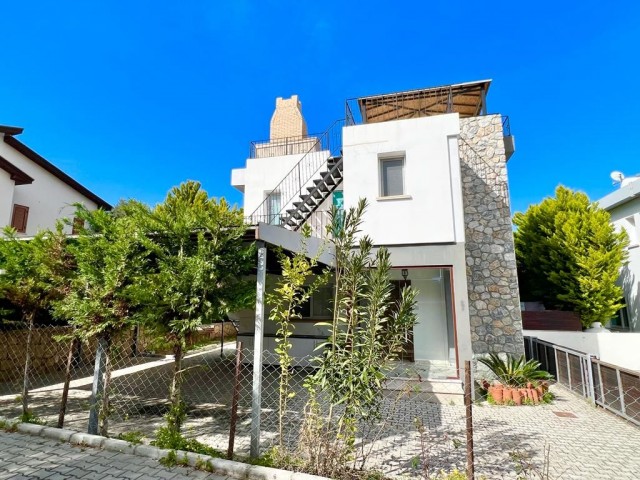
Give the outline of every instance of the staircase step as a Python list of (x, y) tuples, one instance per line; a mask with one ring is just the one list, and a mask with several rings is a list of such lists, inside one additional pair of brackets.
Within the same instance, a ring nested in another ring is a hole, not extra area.
[(289, 209), (286, 211), (289, 216), (298, 219), (303, 219), (303, 217), (300, 211), (296, 209)]
[(327, 187), (329, 185), (334, 185), (335, 183), (328, 184), (327, 180), (323, 179), (315, 179), (313, 181), (317, 188), (323, 192), (328, 190)]
[(292, 217), (291, 217), (284, 223), (288, 226), (291, 227), (296, 228), (300, 226), (302, 222), (296, 220)]
[(293, 206), (298, 210), (304, 212), (309, 212), (312, 207), (316, 205), (309, 205), (303, 202), (293, 202)]
[(327, 185), (323, 183), (322, 184), (311, 187), (307, 187), (308, 191), (318, 199), (322, 198), (326, 198), (325, 197), (324, 193), (328, 191)]

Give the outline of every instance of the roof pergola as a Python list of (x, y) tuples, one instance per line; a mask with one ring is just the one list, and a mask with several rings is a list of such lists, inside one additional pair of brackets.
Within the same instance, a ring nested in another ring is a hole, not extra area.
[(485, 80), (421, 89), (395, 93), (357, 98), (357, 102), (362, 118), (362, 123), (374, 123), (387, 121), (422, 117), (456, 112), (462, 117), (471, 117), (486, 114), (486, 97), (491, 81)]

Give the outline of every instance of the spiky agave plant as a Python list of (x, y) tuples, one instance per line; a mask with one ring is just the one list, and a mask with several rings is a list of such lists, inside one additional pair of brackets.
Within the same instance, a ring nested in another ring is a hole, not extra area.
[(504, 385), (515, 387), (519, 387), (524, 386), (528, 383), (538, 383), (545, 380), (552, 380), (553, 376), (540, 368), (541, 364), (534, 359), (526, 360), (524, 355), (517, 357), (509, 355), (504, 359), (494, 353), (490, 353), (487, 358), (480, 358), (479, 361), (490, 369)]

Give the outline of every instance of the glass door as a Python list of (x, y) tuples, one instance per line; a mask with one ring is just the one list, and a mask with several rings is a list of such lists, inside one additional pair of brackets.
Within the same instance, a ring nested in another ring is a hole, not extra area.
[(280, 192), (273, 191), (267, 194), (267, 207), (268, 223), (272, 225), (280, 225), (281, 223), (280, 210), (281, 212), (281, 196)]

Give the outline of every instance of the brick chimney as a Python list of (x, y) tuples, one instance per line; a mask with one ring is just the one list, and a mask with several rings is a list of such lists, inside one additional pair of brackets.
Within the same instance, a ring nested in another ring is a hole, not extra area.
[(270, 140), (272, 141), (289, 137), (307, 137), (307, 126), (301, 111), (301, 104), (297, 95), (293, 95), (288, 100), (281, 97), (276, 98), (276, 107), (271, 119), (270, 128)]

